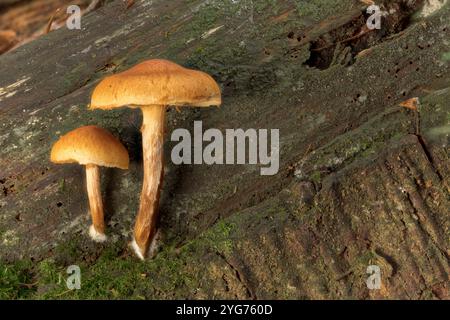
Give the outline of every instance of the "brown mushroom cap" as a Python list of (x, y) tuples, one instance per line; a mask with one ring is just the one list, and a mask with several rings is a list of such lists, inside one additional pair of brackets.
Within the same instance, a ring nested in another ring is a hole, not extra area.
[(143, 62), (124, 72), (107, 77), (100, 82), (95, 89), (92, 95), (90, 108), (95, 109), (111, 109), (125, 106), (136, 107), (156, 105), (191, 106), (198, 106), (203, 107), (221, 104), (221, 93), (219, 87), (213, 78), (204, 72), (188, 69), (166, 60), (156, 59)]
[(129, 158), (127, 150), (118, 139), (106, 130), (95, 126), (84, 126), (74, 130), (61, 137), (53, 146), (51, 153), (51, 161), (58, 164), (67, 163), (77, 163), (84, 165), (93, 164), (106, 167), (115, 167), (123, 169), (128, 169), (129, 163)]

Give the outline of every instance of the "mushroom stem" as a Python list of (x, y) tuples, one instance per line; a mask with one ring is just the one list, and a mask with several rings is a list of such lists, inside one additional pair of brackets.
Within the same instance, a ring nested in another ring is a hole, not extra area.
[(90, 234), (93, 240), (101, 242), (106, 240), (105, 232), (104, 215), (102, 199), (101, 195), (100, 182), (100, 171), (98, 166), (93, 164), (87, 164), (86, 167), (86, 173), (87, 191), (89, 200), (91, 217), (92, 217), (92, 225), (90, 230)]
[(143, 113), (143, 124), (141, 130), (142, 134), (143, 156), (143, 183), (140, 201), (140, 206), (135, 225), (134, 231), (135, 243), (133, 244), (137, 255), (142, 259), (144, 259), (156, 233), (156, 224), (158, 220), (158, 211), (160, 191), (163, 175), (163, 152), (164, 130), (166, 106), (155, 105), (141, 108)]

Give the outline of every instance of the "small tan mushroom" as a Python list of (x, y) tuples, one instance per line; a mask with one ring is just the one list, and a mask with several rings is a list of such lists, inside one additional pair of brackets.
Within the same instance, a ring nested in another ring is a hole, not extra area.
[(144, 176), (140, 202), (140, 206), (135, 225), (132, 246), (138, 257), (144, 260), (155, 237), (158, 217), (159, 196), (163, 174), (163, 151), (165, 116), (167, 106), (195, 106), (206, 107), (221, 104), (221, 93), (218, 85), (211, 76), (202, 72), (185, 68), (166, 60), (155, 59), (143, 62), (124, 72), (107, 77), (98, 84), (92, 95), (90, 108), (95, 109), (112, 109), (127, 106), (141, 109), (143, 114), (142, 135)]
[(51, 152), (51, 161), (58, 164), (71, 163), (76, 163), (86, 166), (86, 182), (92, 220), (92, 224), (89, 230), (89, 234), (94, 241), (101, 242), (106, 241), (103, 205), (100, 186), (100, 170), (99, 166), (110, 167), (116, 167), (122, 169), (128, 169), (129, 163), (129, 158), (127, 150), (116, 137), (106, 130), (102, 128), (94, 126), (85, 126), (74, 130), (61, 137), (53, 146)]

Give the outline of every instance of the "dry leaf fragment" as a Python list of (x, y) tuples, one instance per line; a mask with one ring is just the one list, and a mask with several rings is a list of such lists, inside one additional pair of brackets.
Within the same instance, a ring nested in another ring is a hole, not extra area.
[(409, 99), (402, 102), (398, 105), (412, 110), (418, 110), (419, 100), (419, 98), (415, 97), (410, 99)]
[(132, 5), (133, 7), (133, 5), (135, 1), (133, 0), (127, 0), (126, 10), (127, 9), (129, 9)]
[(47, 34), (51, 31), (53, 23), (57, 14), (59, 13), (60, 9), (60, 8), (56, 9), (55, 11), (50, 18), (48, 22), (44, 33)]

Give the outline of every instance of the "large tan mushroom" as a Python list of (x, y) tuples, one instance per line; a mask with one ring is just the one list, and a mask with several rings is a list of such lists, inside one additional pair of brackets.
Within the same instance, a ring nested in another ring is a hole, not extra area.
[(127, 106), (133, 108), (140, 108), (143, 114), (142, 135), (144, 176), (140, 202), (140, 206), (135, 225), (132, 246), (138, 257), (145, 258), (154, 239), (158, 217), (159, 196), (163, 174), (163, 151), (165, 114), (167, 106), (195, 106), (204, 107), (221, 104), (221, 93), (218, 85), (210, 75), (199, 71), (187, 69), (167, 60), (156, 59), (143, 62), (124, 72), (107, 77), (101, 81), (95, 89), (92, 95), (90, 108), (107, 110)]
[(110, 167), (115, 167), (123, 169), (128, 169), (129, 163), (129, 156), (127, 151), (120, 141), (109, 132), (99, 127), (93, 126), (85, 126), (74, 130), (61, 137), (53, 146), (51, 152), (51, 161), (58, 164), (71, 163), (76, 163), (86, 166), (86, 182), (92, 220), (92, 224), (89, 230), (89, 234), (94, 241), (101, 242), (106, 241), (103, 205), (100, 186), (100, 171), (99, 166)]

